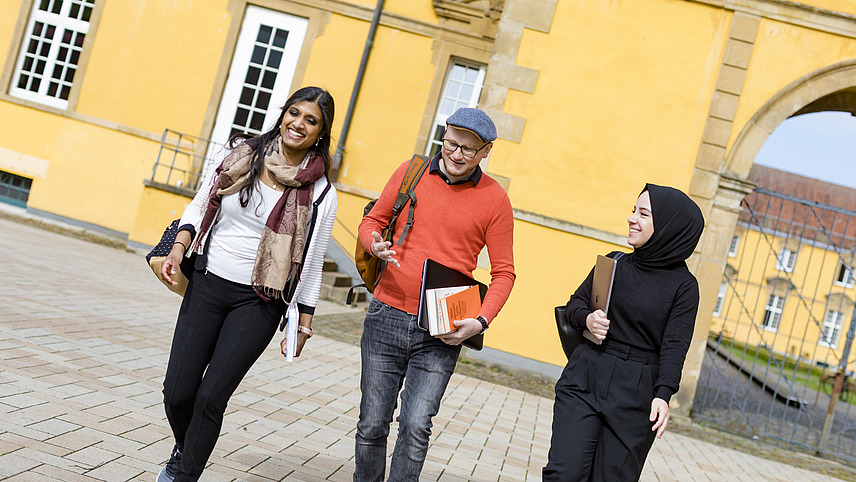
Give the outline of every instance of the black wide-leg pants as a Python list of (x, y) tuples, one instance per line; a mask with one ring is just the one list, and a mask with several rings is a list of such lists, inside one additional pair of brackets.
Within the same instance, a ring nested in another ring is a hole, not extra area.
[(557, 383), (551, 443), (547, 464), (542, 473), (543, 481), (634, 481), (639, 479), (647, 456), (655, 437), (649, 418), (658, 368), (657, 362), (634, 360), (632, 356), (611, 354), (584, 342), (575, 351)]
[(285, 304), (280, 300), (263, 301), (250, 286), (228, 281), (209, 272), (196, 271), (193, 275), (181, 306), (172, 343), (163, 389), (166, 414), (182, 456), (176, 481), (193, 481), (198, 480), (218, 439), (228, 401), (246, 374), (271, 341), (285, 309)]

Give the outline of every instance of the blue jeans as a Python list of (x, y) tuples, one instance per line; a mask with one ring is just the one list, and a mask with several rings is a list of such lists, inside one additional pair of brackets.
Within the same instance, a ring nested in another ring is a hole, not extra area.
[(375, 299), (370, 304), (365, 320), (361, 341), (361, 357), (362, 361), (360, 414), (356, 433), (354, 482), (382, 481), (385, 473), (387, 440), (392, 419), (402, 385), (399, 431), (392, 457), (389, 481), (417, 481), (425, 460), (432, 426), (431, 418), (438, 413), (441, 400), (456, 364), (461, 347), (445, 344), (417, 326), (416, 317)]

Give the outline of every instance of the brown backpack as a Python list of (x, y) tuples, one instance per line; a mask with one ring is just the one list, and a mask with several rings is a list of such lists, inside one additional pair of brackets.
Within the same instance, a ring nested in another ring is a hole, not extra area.
[[(395, 244), (401, 246), (413, 223), (413, 217), (416, 201), (414, 190), (415, 186), (428, 166), (429, 160), (426, 156), (414, 155), (403, 178), (396, 200), (393, 206), (391, 219), (388, 226), (384, 228), (381, 234), (384, 240), (392, 242), (393, 233), (397, 219), (406, 204), (410, 200), (410, 205), (406, 224), (401, 235)], [(364, 283), (354, 286), (349, 290), (347, 303), (351, 304), (353, 300), (353, 289), (364, 286), (369, 292), (373, 292), (385, 268), (387, 263), (367, 252), (358, 237), (355, 248), (355, 264)], [(367, 204), (364, 209), (364, 216), (370, 212), (378, 199), (374, 199)]]

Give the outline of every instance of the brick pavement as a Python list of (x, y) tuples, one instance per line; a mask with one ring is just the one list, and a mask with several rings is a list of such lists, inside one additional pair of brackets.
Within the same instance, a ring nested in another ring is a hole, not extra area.
[[(160, 389), (179, 298), (161, 286), (145, 265), (140, 254), (99, 245), (0, 219), (0, 458), (0, 480), (19, 481), (153, 481), (172, 446)], [(202, 480), (293, 481), (350, 481), (353, 468), (353, 439), (359, 404), (359, 348), (319, 336), (313, 338), (298, 361), (288, 365), (278, 353), (278, 335), (234, 395), (227, 410), (223, 432)], [(422, 479), (444, 481), (539, 481), (549, 444), (552, 400), (456, 374), (452, 379), (435, 426)], [(643, 474), (643, 481), (727, 480), (776, 481), (808, 480), (830, 481), (835, 479), (672, 433), (655, 443)], [(323, 302), (318, 306), (318, 316), (350, 309)]]

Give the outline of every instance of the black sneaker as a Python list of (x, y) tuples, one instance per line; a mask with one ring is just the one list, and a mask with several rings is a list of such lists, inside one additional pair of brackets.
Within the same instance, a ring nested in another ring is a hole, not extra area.
[(156, 482), (172, 482), (177, 474), (181, 459), (181, 453), (176, 444), (173, 449), (169, 460), (159, 473)]

